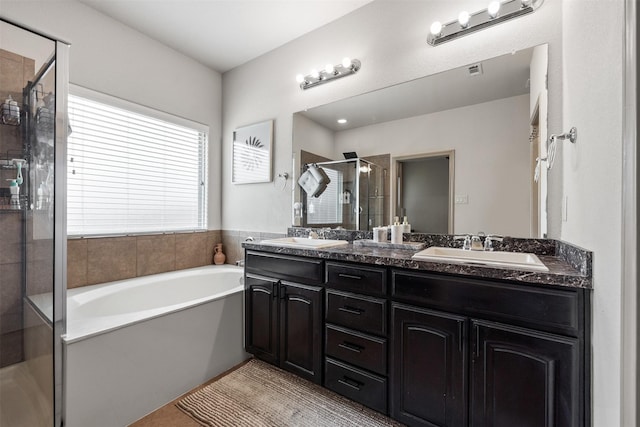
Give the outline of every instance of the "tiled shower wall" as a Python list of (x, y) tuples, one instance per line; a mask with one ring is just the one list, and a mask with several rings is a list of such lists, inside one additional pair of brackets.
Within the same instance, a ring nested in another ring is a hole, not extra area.
[[(23, 361), (23, 343), (22, 339), (23, 319), (22, 305), (23, 263), (22, 255), (24, 246), (23, 231), (23, 212), (6, 210), (9, 201), (8, 192), (9, 179), (16, 179), (16, 169), (0, 169), (0, 239), (0, 367)], [(0, 104), (10, 95), (22, 108), (23, 102), (23, 89), (33, 77), (35, 72), (35, 61), (5, 50), (0, 49)], [(21, 126), (0, 125), (0, 159), (22, 158), (23, 143)]]
[(245, 257), (241, 243), (251, 236), (257, 241), (270, 238), (284, 237), (287, 233), (270, 233), (223, 230), (201, 232), (117, 237), (68, 239), (67, 277), (67, 287), (72, 288), (177, 270), (213, 264), (214, 247), (218, 243), (223, 243), (223, 251), (226, 256), (226, 264), (234, 264)]

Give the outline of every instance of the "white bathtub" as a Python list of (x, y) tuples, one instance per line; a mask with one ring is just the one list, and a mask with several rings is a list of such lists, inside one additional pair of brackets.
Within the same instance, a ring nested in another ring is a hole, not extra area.
[(104, 427), (125, 426), (172, 400), (185, 392), (245, 360), (248, 356), (243, 349), (243, 301), (242, 268), (226, 265), (202, 267), (69, 290), (67, 294), (67, 332), (63, 339), (65, 354), (65, 427)]

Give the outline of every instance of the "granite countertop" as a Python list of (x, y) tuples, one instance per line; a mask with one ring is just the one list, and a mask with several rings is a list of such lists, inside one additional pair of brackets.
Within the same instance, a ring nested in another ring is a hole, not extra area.
[[(556, 244), (557, 250), (537, 254), (538, 258), (547, 266), (549, 272), (532, 271), (523, 269), (492, 267), (479, 265), (439, 262), (418, 261), (411, 258), (416, 251), (409, 249), (393, 249), (381, 247), (355, 245), (351, 244), (321, 249), (305, 249), (291, 248), (267, 245), (262, 245), (258, 242), (243, 242), (243, 247), (247, 249), (287, 255), (310, 257), (336, 261), (342, 261), (418, 270), (426, 272), (445, 273), (478, 278), (506, 280), (530, 284), (592, 289), (591, 268), (591, 252), (584, 251), (586, 260), (583, 265), (575, 262), (576, 252), (582, 251), (564, 243)], [(583, 254), (578, 252), (578, 257)]]

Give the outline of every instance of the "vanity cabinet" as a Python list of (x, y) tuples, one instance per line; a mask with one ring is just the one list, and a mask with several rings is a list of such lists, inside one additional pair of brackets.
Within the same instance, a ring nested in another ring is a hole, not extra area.
[(563, 289), (494, 282), (399, 270), (393, 270), (392, 275), (391, 352), (391, 416), (411, 426), (534, 427), (543, 426), (569, 427), (586, 425), (584, 405), (588, 398), (588, 366), (586, 354), (585, 330), (588, 301), (582, 289)]
[(473, 354), (471, 367), (471, 427), (543, 426), (583, 426), (579, 413), (580, 355), (578, 339), (494, 323), (476, 320), (472, 324)]
[(467, 426), (467, 393), (468, 373), (467, 364), (468, 344), (467, 335), (468, 321), (466, 317), (401, 304), (393, 303), (391, 316), (392, 342), (392, 359), (391, 414), (393, 418), (411, 426)]
[(247, 251), (245, 262), (245, 350), (257, 357), (316, 383), (322, 383), (322, 334), (323, 288), (319, 286), (323, 281), (323, 261), (317, 260)]
[(387, 299), (385, 298), (387, 290), (387, 268), (362, 266), (343, 263), (326, 262), (325, 363), (325, 387), (385, 414), (388, 414), (388, 377)]
[(247, 250), (245, 264), (246, 349), (257, 357), (286, 369), (410, 426), (431, 427), (574, 427), (590, 425), (589, 289), (539, 285), (499, 279), (479, 278), (409, 269), (319, 259)]

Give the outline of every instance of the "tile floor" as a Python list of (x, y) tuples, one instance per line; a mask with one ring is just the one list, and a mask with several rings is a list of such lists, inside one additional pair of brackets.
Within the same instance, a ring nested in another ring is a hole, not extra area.
[[(201, 425), (185, 414), (174, 405), (183, 395), (174, 400), (130, 425), (129, 427), (199, 427)], [(204, 387), (209, 384), (224, 376), (245, 364), (248, 360), (240, 364), (188, 392), (185, 395)]]
[(15, 427), (49, 427), (53, 425), (52, 415), (53, 413), (51, 404), (40, 390), (29, 372), (26, 361), (0, 369), (0, 426)]

